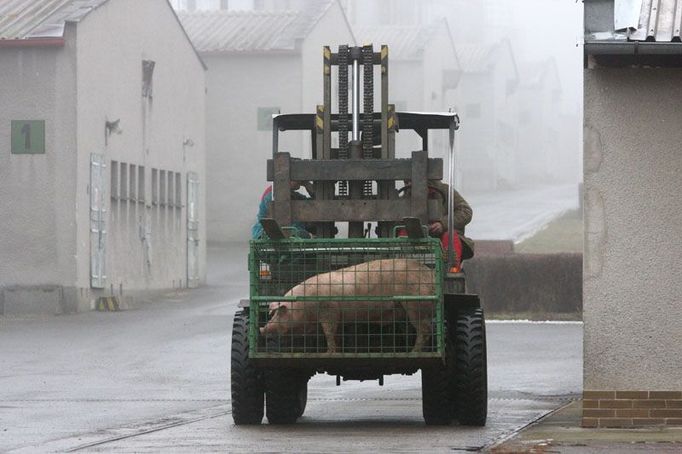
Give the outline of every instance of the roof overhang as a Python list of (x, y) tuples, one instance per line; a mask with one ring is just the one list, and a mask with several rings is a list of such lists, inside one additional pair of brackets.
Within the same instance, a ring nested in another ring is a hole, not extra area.
[(0, 39), (0, 48), (20, 48), (43, 47), (63, 47), (65, 44), (65, 38), (53, 37), (55, 38), (40, 38), (18, 39)]
[(682, 67), (682, 43), (676, 42), (657, 42), (586, 40), (584, 47), (586, 57), (592, 57), (599, 66), (629, 66), (633, 65), (663, 67)]

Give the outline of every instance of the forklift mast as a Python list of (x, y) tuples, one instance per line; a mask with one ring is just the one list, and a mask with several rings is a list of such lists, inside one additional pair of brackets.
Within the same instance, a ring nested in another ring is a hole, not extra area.
[[(366, 235), (365, 222), (376, 222), (378, 237), (390, 237), (396, 224), (408, 224), (410, 236), (423, 237), (422, 226), (439, 217), (442, 208), (441, 201), (428, 199), (427, 180), (443, 178), (443, 159), (428, 159), (428, 128), (452, 129), (456, 118), (455, 114), (433, 114), (397, 113), (388, 99), (388, 46), (382, 44), (380, 52), (374, 52), (372, 44), (359, 47), (340, 45), (336, 54), (327, 45), (323, 49), (323, 104), (317, 106), (315, 114), (282, 114), (273, 118), (273, 160), (268, 162), (268, 180), (273, 181), (273, 199), (270, 209), (271, 219), (263, 220), (264, 229), (272, 240), (283, 236), (279, 226), (289, 225), (294, 221), (314, 225), (316, 237), (333, 238), (336, 231), (334, 222), (348, 222), (348, 238), (361, 238)], [(296, 159), (278, 150), (278, 132), (287, 130), (310, 130), (312, 145), (312, 159)], [(423, 149), (412, 153), (409, 159), (395, 159), (395, 135), (399, 126), (416, 131), (422, 138)], [(290, 181), (312, 181), (314, 189), (312, 200), (291, 200)], [(380, 68), (381, 91), (380, 112), (374, 112), (375, 101), (374, 78), (376, 65)], [(396, 188), (396, 181), (411, 180), (411, 195), (401, 197)], [(332, 106), (333, 72), (338, 79), (338, 106)]]

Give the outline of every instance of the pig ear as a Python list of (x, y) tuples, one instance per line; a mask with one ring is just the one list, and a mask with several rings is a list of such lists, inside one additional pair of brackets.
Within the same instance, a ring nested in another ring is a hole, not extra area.
[(277, 306), (277, 311), (280, 312), (286, 312), (287, 310), (287, 306), (281, 305), (278, 308)]

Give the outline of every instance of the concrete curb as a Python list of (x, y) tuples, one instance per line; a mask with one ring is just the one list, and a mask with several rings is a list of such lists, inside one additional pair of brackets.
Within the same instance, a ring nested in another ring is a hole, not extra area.
[(490, 453), (499, 454), (517, 453), (572, 452), (579, 453), (604, 452), (609, 453), (640, 452), (654, 449), (666, 452), (682, 452), (682, 427), (663, 427), (659, 426), (641, 429), (587, 429), (581, 427), (582, 407), (582, 401), (575, 401), (561, 408), (523, 429), (512, 437), (489, 449)]

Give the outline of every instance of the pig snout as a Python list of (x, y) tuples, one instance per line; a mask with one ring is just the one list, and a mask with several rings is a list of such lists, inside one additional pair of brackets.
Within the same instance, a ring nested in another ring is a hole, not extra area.
[(270, 334), (283, 334), (286, 332), (289, 318), (288, 310), (286, 305), (279, 303), (271, 303), (269, 307), (270, 311), (269, 312), (270, 316), (267, 324), (259, 329), (261, 335)]

